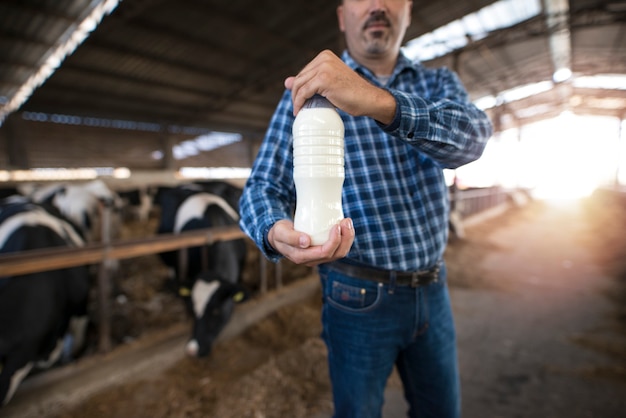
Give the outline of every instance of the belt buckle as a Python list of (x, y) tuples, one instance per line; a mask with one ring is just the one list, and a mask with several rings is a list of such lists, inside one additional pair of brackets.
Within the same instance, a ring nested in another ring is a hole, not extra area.
[(434, 278), (430, 282), (438, 282), (440, 268), (439, 264), (430, 271), (420, 271), (412, 272), (411, 276), (411, 280), (410, 287), (416, 287), (420, 286), (420, 278), (426, 276), (430, 276)]

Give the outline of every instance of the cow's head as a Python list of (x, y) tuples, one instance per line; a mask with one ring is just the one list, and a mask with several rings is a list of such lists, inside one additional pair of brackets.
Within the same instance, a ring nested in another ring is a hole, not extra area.
[(187, 344), (186, 351), (188, 355), (198, 357), (208, 356), (217, 337), (227, 323), (231, 316), (234, 308), (234, 304), (246, 300), (249, 296), (249, 292), (241, 285), (207, 274), (202, 274), (195, 282), (191, 290), (181, 288), (180, 293), (188, 304), (193, 316), (193, 330), (191, 338)]

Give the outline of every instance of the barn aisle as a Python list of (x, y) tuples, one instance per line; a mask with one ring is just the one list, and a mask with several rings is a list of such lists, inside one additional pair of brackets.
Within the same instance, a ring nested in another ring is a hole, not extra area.
[(566, 417), (570, 418), (597, 417), (610, 418), (623, 416), (626, 406), (626, 326), (624, 314), (626, 291), (626, 205), (595, 195), (593, 200), (579, 204), (535, 204), (472, 230), (470, 241), (489, 249), (479, 261), (481, 280), (473, 280), (474, 285), (453, 288), (452, 294), (458, 329), (465, 418), (502, 417)]

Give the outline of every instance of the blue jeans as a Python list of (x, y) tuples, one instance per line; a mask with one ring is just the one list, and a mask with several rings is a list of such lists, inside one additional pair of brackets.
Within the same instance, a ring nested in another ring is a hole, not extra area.
[(446, 281), (446, 268), (442, 266), (439, 280), (422, 287), (395, 286), (350, 277), (332, 270), (322, 265), (319, 269), (322, 285), (324, 302), (322, 310), (323, 338), (328, 349), (328, 359), (335, 409), (335, 418), (381, 418), (385, 386), (395, 364), (403, 383), (405, 397), (409, 405), (408, 417), (456, 418), (460, 416), (460, 390), (454, 325)]

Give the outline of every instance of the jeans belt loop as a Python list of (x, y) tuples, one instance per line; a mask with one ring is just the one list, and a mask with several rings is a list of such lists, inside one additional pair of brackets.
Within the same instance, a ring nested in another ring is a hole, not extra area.
[(389, 294), (393, 294), (396, 286), (396, 271), (391, 271), (390, 273), (390, 277), (388, 291)]

